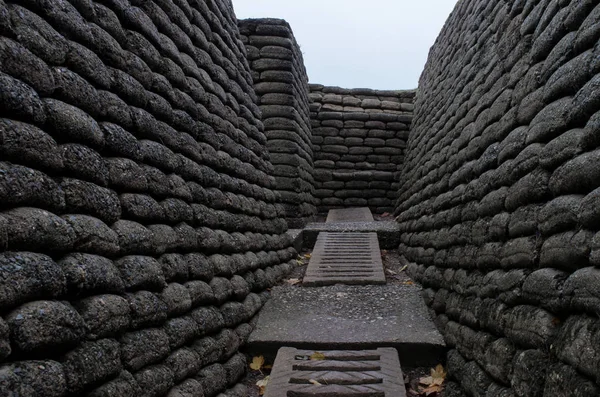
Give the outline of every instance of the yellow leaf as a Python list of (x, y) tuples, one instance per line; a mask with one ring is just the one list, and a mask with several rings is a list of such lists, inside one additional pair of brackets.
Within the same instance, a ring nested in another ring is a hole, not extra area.
[(256, 384), (259, 388), (259, 395), (264, 395), (266, 388), (270, 378), (271, 377), (267, 376), (265, 378), (256, 382)]
[(406, 281), (402, 284), (407, 285), (414, 285), (414, 282), (410, 280)]
[(423, 377), (419, 379), (419, 383), (423, 385), (429, 386), (433, 384), (434, 384), (434, 380), (432, 376), (426, 376), (428, 377)]
[(314, 385), (321, 386), (322, 384), (317, 381), (313, 379), (310, 379), (309, 382)]
[(309, 253), (302, 256), (306, 259), (310, 259), (311, 258), (311, 254)]
[(252, 361), (250, 365), (250, 368), (254, 370), (260, 370), (264, 364), (264, 357), (262, 356), (255, 356)]
[(404, 265), (399, 271), (401, 272), (405, 271), (408, 267), (408, 265)]
[(442, 387), (439, 385), (433, 385), (423, 390), (420, 392), (426, 396), (435, 395), (437, 395), (442, 391)]
[(441, 364), (438, 364), (435, 368), (431, 370), (431, 376), (433, 379), (433, 384), (438, 385), (442, 385), (447, 375), (447, 374), (444, 368)]
[(324, 354), (320, 352), (315, 352), (310, 356), (310, 360), (318, 361), (323, 360), (326, 358)]

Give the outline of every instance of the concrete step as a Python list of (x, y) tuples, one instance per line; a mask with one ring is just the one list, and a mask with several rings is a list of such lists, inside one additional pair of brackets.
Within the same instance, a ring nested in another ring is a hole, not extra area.
[(319, 235), (311, 256), (302, 285), (309, 287), (331, 285), (339, 283), (359, 285), (376, 284), (385, 284), (386, 281), (377, 237), (376, 233), (332, 233), (324, 232)]
[(355, 222), (371, 222), (375, 221), (369, 208), (365, 207), (360, 208), (334, 209), (329, 211), (327, 216), (326, 223)]
[(381, 249), (397, 249), (400, 243), (400, 233), (399, 224), (394, 221), (380, 221), (378, 222), (346, 222), (324, 223), (311, 223), (307, 224), (302, 233), (303, 237), (303, 246), (306, 250), (312, 248), (315, 244), (319, 233), (324, 232), (349, 233), (376, 233), (378, 237)]
[(415, 285), (388, 284), (358, 286), (337, 284), (333, 286), (308, 288), (293, 286), (279, 286), (272, 289), (271, 298), (260, 312), (256, 328), (249, 338), (248, 347), (251, 353), (274, 356), (278, 349), (285, 346), (300, 348), (329, 350), (336, 349), (362, 350), (383, 347), (397, 348), (403, 367), (434, 366), (442, 360), (445, 349), (445, 345), (442, 337), (431, 320), (421, 295), (421, 289)]
[(282, 347), (278, 352), (266, 390), (265, 397), (311, 396), (318, 397), (405, 397), (406, 393), (402, 372), (397, 352), (390, 348), (382, 348), (375, 350), (351, 351), (327, 351), (319, 352), (323, 357), (319, 360), (311, 360), (317, 352), (313, 350), (300, 350), (288, 347)]

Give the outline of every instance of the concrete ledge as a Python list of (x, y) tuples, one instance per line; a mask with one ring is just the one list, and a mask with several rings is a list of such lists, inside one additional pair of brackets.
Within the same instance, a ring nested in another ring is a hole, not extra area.
[(396, 249), (400, 243), (400, 228), (397, 222), (389, 221), (391, 222), (358, 222), (336, 223), (309, 223), (304, 229), (302, 234), (303, 238), (304, 248), (311, 248), (315, 245), (319, 232), (359, 232), (363, 233), (370, 232), (374, 232), (378, 234), (379, 244), (381, 249)]
[(256, 328), (250, 335), (247, 347), (249, 352), (269, 356), (273, 356), (282, 346), (322, 350), (359, 350), (383, 347), (392, 347), (398, 350), (403, 367), (433, 366), (442, 361), (446, 350), (444, 340), (432, 321), (421, 294), (421, 289), (415, 285), (378, 285), (356, 286), (339, 284), (334, 286), (308, 288), (284, 286), (273, 287), (270, 298), (260, 312)]
[(296, 250), (299, 254), (300, 253), (303, 247), (303, 230), (301, 229), (288, 229), (287, 234), (292, 237), (293, 242), (293, 246)]

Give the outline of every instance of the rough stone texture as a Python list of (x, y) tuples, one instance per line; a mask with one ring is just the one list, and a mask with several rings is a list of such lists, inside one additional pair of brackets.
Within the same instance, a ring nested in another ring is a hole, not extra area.
[(398, 195), (400, 173), (403, 167), (405, 148), (413, 116), (415, 91), (385, 91), (366, 89), (347, 89), (311, 84), (310, 88), (312, 137), (314, 156), (315, 195), (319, 212), (326, 212), (331, 208), (368, 207), (375, 213), (392, 212)]
[(439, 362), (444, 351), (444, 343), (440, 334), (431, 320), (427, 309), (420, 296), (420, 288), (414, 285), (399, 285), (395, 284), (381, 285), (350, 286), (338, 284), (334, 286), (307, 288), (280, 286), (273, 288), (271, 298), (260, 312), (256, 329), (249, 337), (248, 348), (257, 353), (264, 354), (273, 354), (281, 347), (286, 346), (315, 349), (361, 349), (381, 347), (397, 347), (402, 365), (408, 367), (434, 365)]
[(249, 19), (238, 21), (242, 38), (246, 46), (254, 84), (259, 101), (269, 151), (274, 168), (275, 188), (281, 195), (286, 219), (290, 228), (302, 228), (316, 213), (316, 201), (314, 197), (313, 155), (311, 124), (310, 120), (308, 79), (301, 50), (288, 23), (279, 19)]
[(246, 54), (230, 1), (111, 1), (43, 1), (0, 2), (0, 272), (0, 396), (216, 396), (245, 396), (243, 386), (232, 387), (245, 372), (246, 361), (237, 353), (252, 328), (250, 322), (265, 301), (259, 294), (287, 274), (296, 255), (281, 210), (259, 107)]
[(400, 252), (409, 260), (409, 273), (425, 287), (425, 299), (437, 316), (436, 320), (451, 350), (447, 357), (449, 373), (453, 381), (446, 394), (476, 396), (574, 396), (597, 395), (600, 378), (598, 334), (598, 298), (599, 234), (597, 201), (600, 182), (598, 175), (600, 100), (598, 86), (600, 67), (599, 27), (600, 6), (597, 1), (500, 1), (460, 0), (431, 51), (419, 84), (415, 116), (408, 143), (396, 213), (401, 233)]

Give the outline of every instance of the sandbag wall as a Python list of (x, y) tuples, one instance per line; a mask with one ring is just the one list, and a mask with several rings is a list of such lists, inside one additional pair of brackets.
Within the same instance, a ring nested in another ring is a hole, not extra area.
[(234, 386), (246, 369), (245, 357), (237, 351), (252, 330), (251, 320), (265, 300), (264, 290), (274, 284), (290, 267), (296, 253), (285, 236), (286, 224), (279, 214), (265, 136), (236, 19), (230, 1), (164, 0), (37, 1), (27, 0), (12, 3), (0, 0), (0, 315), (0, 396), (217, 396), (247, 396), (243, 386)]
[(316, 213), (313, 172), (313, 151), (311, 141), (311, 134), (308, 93), (308, 78), (304, 64), (302, 53), (289, 24), (282, 19), (248, 19), (239, 21), (240, 31), (247, 50), (255, 88), (258, 97), (267, 139), (267, 145), (273, 165), (277, 191), (281, 196), (287, 222), (290, 228), (302, 228)]
[(408, 145), (397, 212), (402, 230), (401, 253), (410, 261), (410, 273), (425, 286), (424, 294), (451, 349), (447, 364), (452, 381), (445, 396), (527, 397), (600, 396), (600, 268), (600, 43), (600, 6), (598, 1), (540, 0), (506, 1), (460, 0), (432, 49), (420, 82), (415, 118)]
[(398, 179), (403, 166), (405, 148), (412, 116), (415, 91), (382, 91), (367, 89), (347, 89), (310, 84), (312, 135), (312, 141), (314, 145), (314, 156), (315, 196), (317, 200), (319, 212), (326, 212), (330, 209), (336, 208), (368, 206), (375, 213), (392, 212), (399, 190)]

